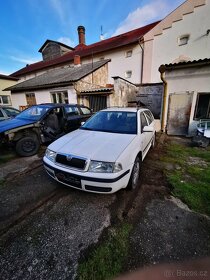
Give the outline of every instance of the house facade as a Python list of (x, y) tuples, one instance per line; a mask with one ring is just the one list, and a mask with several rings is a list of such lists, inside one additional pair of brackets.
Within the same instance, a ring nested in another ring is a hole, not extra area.
[(28, 65), (12, 74), (12, 76), (19, 78), (21, 82), (27, 80), (43, 73), (51, 69), (72, 66), (74, 63), (74, 56), (79, 55), (81, 59), (81, 64), (92, 63), (101, 60), (110, 59), (108, 75), (108, 83), (113, 83), (112, 76), (118, 76), (132, 83), (137, 84), (141, 83), (141, 68), (143, 60), (143, 54), (140, 39), (143, 35), (155, 26), (159, 22), (156, 22), (151, 24), (114, 37), (109, 38), (90, 45), (85, 45), (85, 29), (82, 25), (78, 27), (78, 32), (79, 44), (73, 48), (67, 46), (58, 42), (47, 40), (39, 50), (42, 54), (43, 60), (33, 64)]
[(11, 106), (12, 104), (11, 96), (11, 92), (8, 90), (9, 91), (4, 91), (4, 89), (14, 85), (18, 82), (18, 80), (17, 78), (6, 75), (0, 74), (0, 105)]
[(164, 94), (162, 116), (162, 130), (166, 132), (170, 135), (184, 135), (192, 136), (196, 134), (197, 130), (197, 125), (201, 119), (210, 119), (210, 59), (197, 60), (186, 62), (178, 62), (180, 63), (162, 65), (159, 70), (160, 70), (161, 76), (164, 83)]
[(152, 29), (143, 36), (144, 46), (143, 80), (143, 83), (157, 83), (161, 81), (158, 69), (162, 64), (178, 63), (184, 61), (190, 61), (208, 58), (210, 57), (210, 0), (187, 0), (181, 5), (161, 21)]
[(47, 103), (67, 103), (82, 104), (91, 108), (94, 112), (110, 106), (128, 106), (129, 101), (135, 101), (136, 91), (137, 93), (137, 87), (133, 84), (119, 77), (113, 77), (114, 83), (113, 85), (108, 84), (108, 64), (111, 60), (102, 60), (95, 62), (80, 65), (80, 57), (76, 56), (74, 60), (74, 66), (52, 69), (45, 73), (19, 83), (5, 90), (11, 90), (12, 96), (13, 106), (19, 109), (23, 109), (34, 104)]

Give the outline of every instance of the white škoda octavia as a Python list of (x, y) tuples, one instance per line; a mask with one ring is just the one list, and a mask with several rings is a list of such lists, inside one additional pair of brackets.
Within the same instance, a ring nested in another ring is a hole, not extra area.
[(98, 112), (77, 130), (63, 136), (51, 144), (46, 151), (44, 158), (44, 166), (48, 174), (57, 181), (68, 186), (81, 190), (98, 193), (113, 193), (122, 188), (128, 187), (132, 189), (137, 187), (140, 171), (140, 166), (150, 147), (154, 145), (155, 139), (155, 129), (154, 118), (152, 114), (148, 109), (136, 108), (109, 108)]

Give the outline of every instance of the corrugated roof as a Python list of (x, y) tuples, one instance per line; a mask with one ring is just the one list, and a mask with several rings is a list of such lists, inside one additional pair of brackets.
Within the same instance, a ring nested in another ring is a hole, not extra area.
[(73, 60), (75, 54), (76, 55), (80, 55), (80, 57), (92, 56), (92, 55), (103, 52), (109, 50), (128, 45), (133, 43), (138, 42), (139, 38), (145, 34), (150, 30), (156, 25), (160, 22), (158, 21), (151, 24), (145, 26), (125, 33), (108, 39), (104, 40), (98, 42), (87, 46), (85, 44), (84, 46), (80, 45), (76, 46), (75, 51), (71, 51), (63, 55), (62, 56), (49, 61), (42, 61), (32, 64), (29, 65), (13, 73), (12, 75), (17, 77), (24, 74), (43, 69), (53, 66), (61, 64), (64, 64)]
[(204, 58), (206, 59), (201, 59), (190, 61), (183, 61), (176, 63), (164, 64), (159, 67), (159, 71), (161, 72), (165, 72), (166, 69), (185, 68), (184, 67), (192, 66), (190, 67), (201, 65), (209, 65), (210, 63), (210, 58)]
[(102, 87), (104, 88), (101, 87), (99, 88), (89, 89), (81, 91), (81, 94), (90, 93), (96, 93), (97, 94), (99, 92), (104, 92), (104, 93), (108, 92), (112, 92), (114, 88), (115, 87), (110, 88), (112, 87), (106, 88), (108, 87)]
[(13, 92), (35, 89), (47, 88), (51, 88), (53, 87), (62, 85), (62, 86), (66, 85), (70, 85), (72, 83), (77, 81), (98, 69), (110, 61), (111, 60), (103, 60), (92, 63), (84, 64), (80, 66), (63, 68), (59, 68), (51, 70), (43, 74), (15, 85), (4, 90), (10, 90)]

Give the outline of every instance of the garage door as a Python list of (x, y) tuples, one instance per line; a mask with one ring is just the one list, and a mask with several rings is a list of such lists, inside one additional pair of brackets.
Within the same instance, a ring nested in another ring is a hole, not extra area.
[(103, 109), (107, 108), (107, 96), (95, 95), (90, 95), (89, 98), (89, 107), (95, 112), (96, 112)]

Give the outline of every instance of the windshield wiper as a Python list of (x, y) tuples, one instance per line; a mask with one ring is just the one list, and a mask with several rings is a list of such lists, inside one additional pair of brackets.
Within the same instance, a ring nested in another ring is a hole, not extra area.
[(80, 127), (79, 129), (92, 131), (93, 129), (85, 127)]

